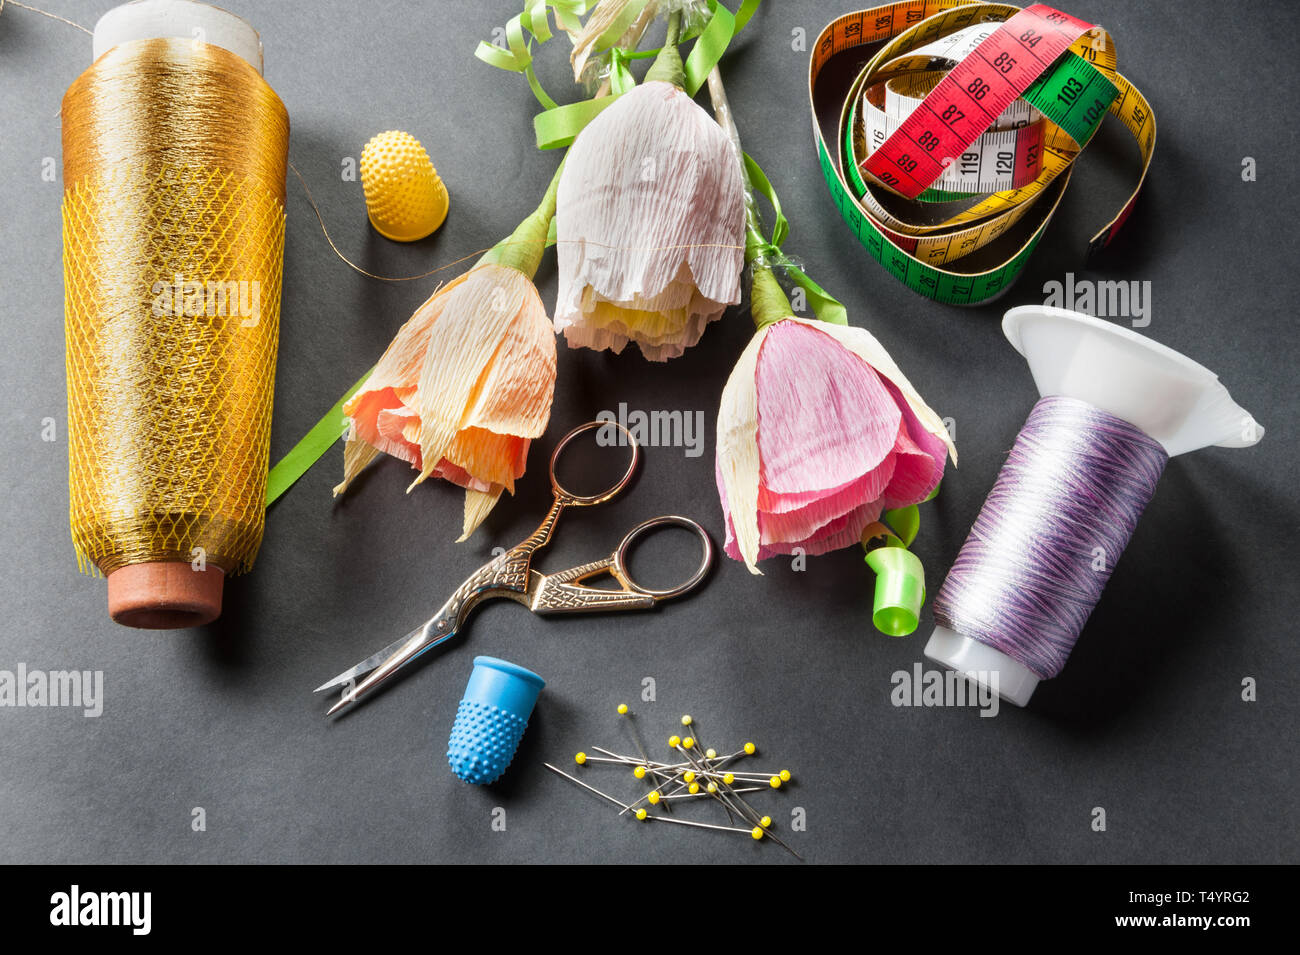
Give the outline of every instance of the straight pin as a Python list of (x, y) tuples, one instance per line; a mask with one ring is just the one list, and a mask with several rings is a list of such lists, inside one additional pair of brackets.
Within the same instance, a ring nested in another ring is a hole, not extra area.
[[(684, 714), (680, 721), (683, 726), (691, 728), (692, 736), (682, 741), (685, 748), (696, 752), (704, 761), (704, 765), (711, 768), (710, 758), (700, 746), (698, 734), (698, 727), (694, 725), (694, 719), (688, 714)], [(706, 780), (706, 789), (711, 794), (716, 793), (718, 788), (716, 781), (707, 770), (701, 770)], [(727, 815), (728, 823), (734, 825), (735, 818), (731, 807), (724, 798), (721, 802)], [(717, 751), (708, 750), (713, 753)]]
[(543, 763), (547, 768), (561, 776), (562, 776), (592, 793), (624, 809), (630, 808), (615, 798), (605, 793), (548, 763)]
[[(634, 775), (637, 767), (649, 771), (659, 782), (656, 788), (662, 788), (673, 783), (677, 774), (661, 771), (657, 767), (665, 765), (663, 764), (640, 763), (601, 747), (592, 747), (595, 751), (604, 753), (613, 758), (611, 762), (616, 760), (634, 765)], [(632, 806), (636, 805), (643, 800), (638, 799)], [(644, 772), (636, 777), (643, 778)]]
[(748, 829), (705, 823), (665, 816), (652, 815), (641, 810), (637, 817), (643, 821), (667, 822), (682, 825), (719, 831), (749, 834), (754, 840), (760, 840), (766, 835), (770, 835), (767, 831), (761, 828)]

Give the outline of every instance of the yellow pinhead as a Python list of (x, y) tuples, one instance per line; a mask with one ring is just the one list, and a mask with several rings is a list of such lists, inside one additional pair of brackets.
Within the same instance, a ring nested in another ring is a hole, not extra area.
[(692, 771), (687, 770), (683, 777), (686, 782), (689, 783), (694, 781), (697, 775)]
[(689, 715), (683, 715), (681, 718), (681, 724), (684, 726), (690, 726), (692, 722), (692, 717)]
[(681, 741), (679, 737), (675, 735), (669, 737), (668, 743), (669, 747), (674, 749), (677, 748)]
[(661, 798), (661, 794), (657, 791), (652, 791), (647, 798), (651, 805), (657, 805)]
[(770, 778), (770, 784), (771, 788), (775, 789), (779, 789), (782, 784), (782, 779), (778, 776), (775, 775)]
[(764, 835), (764, 830), (758, 827), (754, 827), (751, 832), (752, 838), (756, 840), (761, 840)]
[(636, 811), (636, 817), (639, 821), (643, 821), (648, 818), (648, 814), (646, 810), (642, 808)]
[(717, 753), (715, 749), (710, 748), (705, 751), (706, 757), (711, 760), (717, 758)]
[(749, 755), (753, 755), (756, 751), (756, 746), (751, 742), (746, 742), (743, 747), (745, 753)]
[(646, 769), (642, 766), (636, 766), (633, 771), (634, 777), (638, 779), (644, 778), (646, 774)]
[(576, 763), (580, 765), (585, 764), (587, 759), (587, 755), (583, 752), (577, 752), (574, 758)]
[(695, 741), (693, 737), (688, 736), (682, 740), (682, 744), (684, 748), (689, 749), (693, 748), (695, 744)]
[(787, 770), (783, 769), (779, 773), (780, 778), (785, 782), (790, 781), (792, 777), (791, 773)]
[(735, 777), (733, 773), (728, 772), (723, 775), (723, 781), (728, 785), (732, 785), (735, 781)]
[(628, 706), (624, 703), (620, 703), (617, 707), (617, 711), (619, 715), (626, 715), (629, 710)]
[(693, 781), (688, 787), (688, 791), (693, 795), (698, 793), (700, 788), (699, 784)]
[(763, 828), (769, 828), (772, 824), (772, 820), (770, 816), (763, 816), (760, 821), (760, 823)]
[(715, 793), (717, 790), (717, 786), (715, 782), (711, 781), (707, 783), (706, 788), (707, 792), (711, 793)]

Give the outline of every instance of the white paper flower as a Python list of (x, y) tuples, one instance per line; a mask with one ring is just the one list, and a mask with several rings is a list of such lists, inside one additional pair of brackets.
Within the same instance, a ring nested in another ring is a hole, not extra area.
[(649, 81), (622, 96), (584, 129), (571, 147), (559, 185), (557, 221), (559, 289), (554, 324), (571, 346), (619, 352), (632, 340), (648, 360), (662, 361), (679, 355), (698, 342), (706, 325), (741, 298), (745, 212), (741, 169), (726, 133), (685, 92), (664, 81)]

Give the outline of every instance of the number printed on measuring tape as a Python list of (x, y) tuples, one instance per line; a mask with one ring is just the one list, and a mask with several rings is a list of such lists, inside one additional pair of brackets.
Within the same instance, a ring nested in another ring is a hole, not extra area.
[[(1126, 204), (1090, 242), (1090, 253), (1105, 247), (1131, 212), (1155, 149), (1155, 121), (1146, 99), (1117, 69), (1114, 48), (1108, 32), (1041, 4), (1025, 8), (976, 0), (904, 0), (839, 17), (821, 32), (810, 59), (809, 89), (819, 161), (836, 205), (863, 245), (890, 272), (921, 295), (956, 304), (976, 304), (1000, 294), (1013, 282), (1047, 226), (1069, 181), (1071, 166), (1109, 112), (1136, 138), (1142, 154), (1142, 176)], [(862, 47), (877, 47), (838, 107), (839, 123), (828, 135), (818, 121), (818, 78), (828, 61), (844, 53), (860, 60)], [(989, 269), (963, 273), (952, 264), (1008, 234), (1015, 226), (1021, 243)], [(941, 206), (937, 220), (932, 203), (969, 198), (960, 208)], [(885, 206), (888, 192), (903, 197)]]
[[(975, 194), (1013, 189), (1034, 181), (1040, 174), (1044, 132), (1041, 113), (1022, 99), (1015, 101), (997, 117), (993, 127), (979, 136), (954, 160), (944, 159), (942, 174), (917, 199), (943, 201)], [(922, 103), (941, 77), (937, 72), (905, 75), (863, 91), (862, 115), (868, 152), (879, 149)], [(940, 137), (927, 129), (918, 138), (916, 144), (931, 154), (940, 147)], [(960, 112), (954, 104), (942, 111), (951, 115)], [(935, 44), (920, 51), (932, 56)], [(879, 105), (883, 89), (883, 107)]]
[[(1042, 4), (1020, 11), (994, 31), (947, 74), (890, 137), (860, 165), (863, 170), (908, 198), (915, 198), (943, 174), (1013, 101), (1017, 100), (1046, 69), (1092, 26)], [(1071, 92), (1076, 98), (1083, 89), (1077, 78), (1072, 80), (1078, 89)], [(922, 136), (933, 144), (929, 150), (920, 144)]]

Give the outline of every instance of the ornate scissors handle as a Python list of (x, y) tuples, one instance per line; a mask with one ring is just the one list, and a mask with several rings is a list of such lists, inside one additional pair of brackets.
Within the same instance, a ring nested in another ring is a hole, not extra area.
[[(706, 531), (696, 521), (677, 515), (665, 515), (648, 520), (631, 529), (608, 557), (550, 575), (531, 570), (528, 590), (521, 601), (537, 614), (601, 611), (650, 608), (660, 601), (682, 595), (697, 586), (707, 574), (713, 562), (713, 544)], [(703, 546), (701, 560), (695, 572), (685, 581), (673, 588), (656, 590), (642, 586), (632, 579), (626, 567), (626, 556), (637, 539), (649, 532), (665, 526), (681, 526), (695, 533)], [(583, 581), (608, 573), (619, 585), (619, 589), (612, 590), (586, 586)]]

